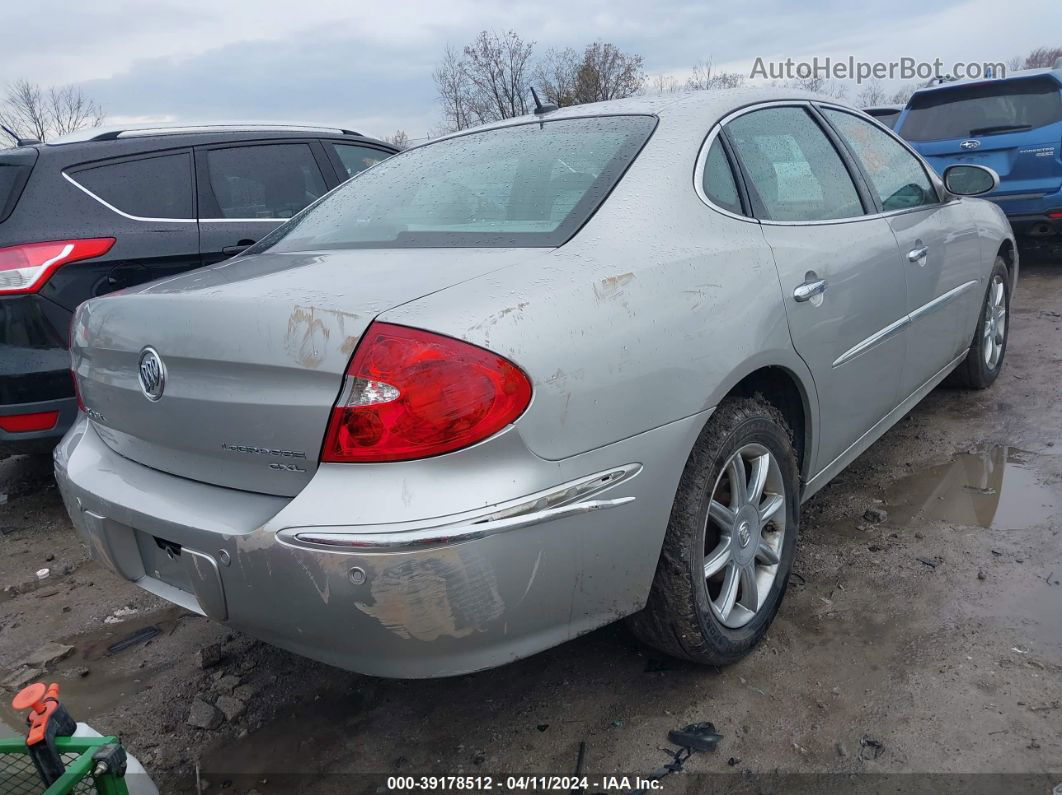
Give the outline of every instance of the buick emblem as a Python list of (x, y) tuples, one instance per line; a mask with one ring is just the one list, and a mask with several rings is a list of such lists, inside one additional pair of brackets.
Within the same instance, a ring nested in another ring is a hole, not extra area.
[(741, 548), (747, 547), (751, 539), (751, 533), (748, 521), (742, 521), (738, 527), (737, 531), (738, 533), (738, 540)]
[(160, 399), (165, 388), (165, 367), (160, 356), (156, 350), (151, 347), (145, 347), (141, 353), (138, 366), (138, 378), (140, 386), (145, 396), (152, 401), (156, 401)]
[(964, 141), (960, 144), (960, 148), (967, 151), (971, 150), (975, 150), (981, 146), (981, 141), (974, 139), (969, 139)]

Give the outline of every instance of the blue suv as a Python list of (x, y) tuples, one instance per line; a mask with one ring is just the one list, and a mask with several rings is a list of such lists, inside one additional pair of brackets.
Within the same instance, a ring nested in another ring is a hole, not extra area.
[(1000, 175), (1000, 188), (985, 197), (996, 202), (1006, 213), (1016, 234), (1026, 243), (1053, 248), (1055, 254), (1062, 253), (1062, 68), (1025, 70), (1002, 79), (948, 83), (919, 90), (912, 96), (894, 128), (940, 172), (955, 163), (974, 163), (990, 167)]

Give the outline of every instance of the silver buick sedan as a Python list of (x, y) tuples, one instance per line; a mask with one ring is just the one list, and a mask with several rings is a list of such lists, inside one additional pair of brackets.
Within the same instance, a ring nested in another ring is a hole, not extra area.
[(387, 159), (335, 190), (233, 260), (82, 304), (72, 327), (72, 358), (83, 413), (55, 453), (57, 479), (72, 519), (97, 559), (151, 593), (298, 653), (370, 675), (438, 677), (496, 666), (534, 653), (626, 616), (644, 641), (672, 655), (715, 666), (737, 661), (763, 637), (780, 606), (795, 556), (801, 505), (947, 377), (970, 388), (989, 387), (1002, 368), (1018, 261), (1010, 226), (995, 204), (967, 197), (993, 191), (999, 178), (987, 168), (957, 164), (939, 179), (903, 141), (866, 115), (823, 98), (780, 90), (738, 90), (630, 100), (553, 110), (459, 133)]

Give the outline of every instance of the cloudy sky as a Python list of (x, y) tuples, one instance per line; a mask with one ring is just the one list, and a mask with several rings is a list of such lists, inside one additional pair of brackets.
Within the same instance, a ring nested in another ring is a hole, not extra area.
[(892, 61), (904, 56), (927, 61), (1006, 60), (1040, 46), (1062, 46), (1062, 2), (1055, 0), (897, 0), (869, 5), (851, 0), (720, 2), (716, 0), (507, 0), (393, 0), (384, 4), (356, 0), (149, 0), (94, 0), (90, 3), (41, 0), (35, 3), (8, 3), (3, 12), (4, 41), (0, 51), (0, 84), (20, 76), (45, 85), (76, 83), (105, 107), (109, 122), (156, 121), (285, 120), (336, 124), (383, 136), (401, 127), (414, 139), (434, 129), (440, 121), (430, 74), (447, 43), (460, 47), (482, 29), (515, 30), (539, 49), (583, 45), (598, 38), (643, 55), (647, 71), (685, 77), (692, 65), (710, 56), (718, 66), (748, 72), (756, 57), (770, 59), (853, 56), (864, 61)]

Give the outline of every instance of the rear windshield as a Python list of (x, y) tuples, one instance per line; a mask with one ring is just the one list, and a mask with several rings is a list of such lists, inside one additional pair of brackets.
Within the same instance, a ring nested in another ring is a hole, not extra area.
[(22, 150), (13, 149), (9, 150), (0, 150), (0, 222), (4, 221), (10, 215), (18, 201), (36, 158), (36, 150), (28, 149)]
[(970, 85), (917, 94), (912, 99), (900, 133), (908, 140), (923, 141), (960, 138), (1025, 131), (1062, 121), (1062, 100), (1059, 83), (1047, 77)]
[(558, 246), (567, 240), (590, 216), (619, 179), (655, 128), (654, 116), (610, 116), (535, 122), (463, 135), (398, 154), (361, 173), (261, 241), (253, 250), (294, 251), (345, 248)]

